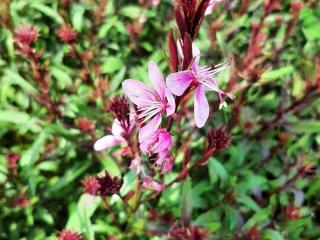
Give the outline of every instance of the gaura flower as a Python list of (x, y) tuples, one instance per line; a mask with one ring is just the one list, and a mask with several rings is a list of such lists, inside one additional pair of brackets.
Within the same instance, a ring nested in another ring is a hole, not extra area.
[(106, 149), (114, 146), (119, 144), (126, 143), (126, 141), (124, 137), (122, 136), (125, 134), (130, 134), (133, 128), (133, 126), (132, 124), (126, 132), (125, 128), (124, 130), (120, 123), (116, 118), (113, 122), (112, 127), (112, 131), (111, 129), (112, 135), (107, 135), (97, 140), (94, 145), (94, 150), (97, 151), (102, 151)]
[(151, 135), (143, 139), (141, 139), (140, 144), (140, 149), (143, 154), (158, 154), (158, 156), (156, 162), (157, 165), (162, 165), (164, 161), (168, 156), (169, 155), (169, 151), (173, 144), (171, 137), (171, 135), (164, 129), (158, 129)]
[[(200, 128), (204, 126), (205, 123), (209, 116), (209, 105), (205, 93), (207, 91), (213, 91), (217, 93), (219, 97), (220, 101), (219, 109), (220, 109), (227, 104), (222, 97), (226, 95), (233, 99), (232, 95), (226, 93), (219, 89), (218, 85), (214, 76), (218, 73), (222, 71), (228, 66), (224, 63), (216, 65), (215, 68), (205, 66), (203, 67), (199, 66), (200, 57), (200, 53), (199, 49), (193, 46), (192, 53), (193, 51), (194, 60), (190, 69), (173, 73), (172, 73), (167, 77), (166, 82), (168, 87), (172, 93), (180, 97), (186, 90), (189, 87), (195, 88), (194, 103), (194, 114), (195, 122), (196, 126)], [(178, 40), (178, 49), (181, 56), (183, 57), (181, 45)]]
[(124, 81), (122, 85), (124, 90), (125, 95), (137, 106), (138, 110), (138, 119), (141, 124), (151, 120), (151, 121), (141, 128), (139, 132), (139, 141), (154, 133), (158, 128), (161, 123), (161, 115), (165, 113), (169, 116), (174, 113), (175, 109), (175, 102), (174, 98), (172, 94), (167, 88), (162, 74), (160, 69), (155, 63), (151, 61), (148, 66), (148, 75), (155, 89), (151, 89), (143, 83), (139, 81), (129, 79)]

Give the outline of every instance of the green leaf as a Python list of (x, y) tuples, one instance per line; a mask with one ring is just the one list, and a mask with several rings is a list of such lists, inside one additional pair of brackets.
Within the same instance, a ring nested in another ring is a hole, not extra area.
[(24, 167), (24, 171), (25, 171), (28, 178), (29, 187), (32, 194), (33, 195), (35, 195), (36, 191), (36, 184), (37, 186), (36, 177), (37, 169), (34, 168), (35, 161), (39, 159), (40, 154), (42, 151), (47, 138), (48, 138), (48, 135), (46, 131), (41, 131), (29, 150), (23, 154), (23, 155), (20, 161), (20, 166)]
[(308, 120), (302, 121), (300, 120), (289, 127), (290, 131), (296, 133), (320, 133), (320, 121), (312, 120)]
[(115, 161), (116, 161), (115, 159), (110, 157), (110, 155), (105, 155), (101, 160), (102, 163), (104, 167), (111, 175), (116, 176), (120, 176), (121, 174), (121, 172), (118, 166)]
[(217, 177), (219, 177), (221, 181), (225, 181), (228, 177), (228, 174), (223, 165), (216, 159), (212, 157), (209, 161), (208, 164), (209, 171), (210, 181), (212, 184), (216, 182), (217, 181)]
[(73, 81), (67, 72), (61, 68), (57, 67), (52, 67), (51, 70), (51, 72), (54, 78), (57, 80), (59, 88), (61, 89), (65, 89), (67, 87), (71, 86)]
[(268, 208), (264, 208), (254, 214), (245, 224), (243, 228), (245, 229), (249, 229), (255, 226), (261, 224), (259, 223), (264, 223), (269, 221), (270, 209)]
[(123, 82), (126, 71), (126, 67), (122, 67), (121, 70), (116, 73), (111, 80), (112, 85), (111, 87), (111, 91), (113, 92), (117, 90), (121, 84)]
[(306, 7), (302, 9), (300, 15), (300, 19), (302, 22), (303, 28), (302, 26), (302, 31), (305, 36), (308, 40), (320, 40), (320, 23), (318, 18), (313, 10), (309, 8)]
[(279, 231), (267, 229), (267, 230), (263, 232), (263, 239), (266, 240), (284, 240), (284, 239)]
[(72, 229), (76, 231), (84, 233), (89, 240), (94, 240), (95, 238), (94, 239), (95, 232), (92, 224), (90, 219), (100, 204), (101, 202), (101, 198), (99, 197), (95, 197), (87, 194), (83, 194), (80, 198), (77, 204), (77, 206), (72, 212), (70, 216), (66, 225), (66, 229)]
[(9, 123), (17, 125), (19, 128), (23, 130), (23, 129), (32, 131), (33, 132), (37, 132), (41, 131), (40, 123), (42, 123), (39, 120), (32, 118), (26, 113), (23, 112), (11, 111), (10, 110), (6, 111), (0, 110), (0, 123)]
[(72, 20), (72, 24), (74, 28), (78, 31), (82, 31), (81, 30), (83, 26), (84, 15), (85, 9), (84, 5), (82, 4), (73, 3), (72, 6), (71, 12)]
[(124, 63), (123, 62), (120, 58), (114, 57), (108, 57), (104, 62), (104, 64), (102, 66), (102, 73), (112, 73), (122, 68)]
[(62, 178), (61, 178), (52, 186), (48, 189), (47, 188), (46, 195), (48, 196), (57, 194), (60, 191), (67, 186), (73, 181), (87, 170), (91, 164), (90, 160), (86, 162), (84, 162), (78, 163), (72, 167), (67, 170)]
[(4, 81), (7, 81), (13, 84), (15, 84), (19, 86), (25, 91), (28, 93), (33, 94), (37, 93), (38, 92), (36, 88), (26, 80), (22, 77), (16, 72), (10, 69), (5, 69), (4, 74)]
[(309, 185), (309, 186), (308, 190), (306, 194), (306, 197), (309, 198), (313, 196), (315, 196), (319, 193), (320, 189), (320, 180), (319, 178), (315, 180)]
[(255, 212), (257, 212), (261, 210), (261, 209), (254, 200), (249, 197), (250, 196), (244, 195), (240, 195), (242, 196), (237, 197), (237, 201), (238, 201), (249, 208), (250, 209), (254, 211)]
[(263, 83), (267, 82), (281, 78), (282, 78), (286, 75), (288, 75), (294, 72), (294, 67), (292, 65), (288, 65), (290, 66), (287, 66), (274, 70), (267, 71), (263, 73), (261, 77), (263, 79), (261, 80)]
[(127, 5), (129, 6), (125, 6), (122, 8), (120, 13), (124, 16), (128, 17), (129, 18), (135, 19), (137, 16), (141, 16), (142, 14), (142, 8), (141, 8), (137, 6), (131, 5)]
[(40, 3), (41, 2), (34, 2), (29, 6), (41, 12), (45, 15), (51, 18), (59, 24), (63, 24), (64, 22), (63, 18), (58, 14), (58, 12), (51, 7), (45, 5)]
[(181, 202), (181, 217), (182, 221), (185, 226), (189, 226), (192, 216), (191, 217), (192, 211), (192, 194), (191, 181), (190, 177), (187, 177), (184, 182), (182, 187)]
[(7, 49), (8, 55), (11, 58), (9, 59), (13, 59), (15, 56), (14, 49), (14, 45), (13, 34), (8, 30), (4, 28), (3, 31), (4, 31), (4, 35), (6, 35), (6, 40), (5, 44)]

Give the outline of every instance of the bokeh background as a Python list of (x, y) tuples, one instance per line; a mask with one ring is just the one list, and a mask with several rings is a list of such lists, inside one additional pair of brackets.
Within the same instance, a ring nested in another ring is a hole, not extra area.
[[(124, 176), (125, 181), (121, 191), (128, 192), (132, 187), (135, 175), (128, 168), (130, 161), (119, 156), (117, 147), (101, 153), (95, 153), (92, 148), (94, 141), (109, 132), (113, 117), (106, 107), (111, 97), (122, 93), (121, 82), (128, 78), (147, 81), (147, 61), (152, 60), (159, 64), (165, 75), (170, 73), (165, 60), (168, 30), (177, 28), (173, 18), (173, 0), (156, 1), (148, 0), (135, 1), (111, 0), (2, 0), (0, 6), (0, 239), (55, 239), (59, 231), (66, 228), (81, 232), (86, 239), (169, 239), (154, 233), (166, 233), (181, 216), (181, 184), (177, 183), (154, 201), (147, 202), (134, 213), (127, 213), (118, 197), (102, 199), (98, 197), (91, 202), (83, 195), (82, 180), (87, 176), (96, 174), (106, 169), (114, 176)], [(209, 231), (209, 239), (320, 239), (320, 183), (318, 171), (320, 143), (320, 110), (319, 105), (320, 73), (320, 7), (317, 0), (294, 1), (286, 0), (279, 1), (266, 13), (266, 0), (224, 0), (205, 18), (195, 43), (201, 50), (203, 64), (211, 65), (231, 59), (230, 67), (217, 78), (222, 89), (229, 89), (237, 97), (235, 101), (228, 101), (228, 108), (215, 112), (204, 128), (194, 131), (192, 125), (185, 121), (176, 132), (175, 141), (176, 165), (171, 173), (165, 176), (166, 182), (178, 175), (185, 148), (181, 142), (192, 132), (190, 144), (192, 162), (201, 156), (207, 130), (223, 125), (231, 127), (232, 144), (229, 148), (212, 158), (206, 166), (194, 170), (191, 175), (192, 222)], [(31, 53), (21, 47), (17, 41), (17, 33), (21, 26), (33, 26), (38, 29), (39, 36), (31, 45)], [(76, 34), (69, 42), (63, 39), (62, 25), (75, 29)], [(217, 102), (213, 93), (209, 98), (212, 107)], [(38, 69), (40, 76), (36, 76), (34, 69)]]

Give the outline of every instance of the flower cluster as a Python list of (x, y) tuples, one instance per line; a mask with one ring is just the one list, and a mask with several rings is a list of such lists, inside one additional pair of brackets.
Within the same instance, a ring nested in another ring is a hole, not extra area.
[[(198, 4), (194, 2), (182, 1), (181, 6), (175, 9), (175, 16), (180, 34), (177, 40), (175, 39), (173, 33), (169, 32), (168, 39), (168, 43), (171, 60), (169, 64), (172, 73), (165, 78), (157, 64), (151, 61), (148, 64), (148, 77), (152, 87), (138, 80), (128, 79), (123, 82), (122, 85), (125, 96), (134, 104), (134, 113), (130, 112), (129, 105), (126, 101), (125, 97), (114, 97), (109, 104), (108, 108), (113, 114), (115, 118), (112, 127), (112, 135), (107, 135), (96, 141), (93, 148), (97, 151), (101, 151), (119, 144), (126, 144), (127, 148), (130, 148), (131, 168), (136, 174), (141, 174), (143, 187), (157, 191), (163, 190), (163, 184), (155, 180), (150, 176), (154, 174), (152, 166), (149, 170), (144, 169), (143, 161), (140, 154), (148, 156), (154, 161), (156, 166), (160, 166), (162, 175), (172, 170), (174, 163), (174, 157), (170, 151), (173, 146), (172, 136), (170, 132), (173, 119), (177, 116), (176, 112), (181, 99), (185, 97), (194, 90), (194, 119), (195, 125), (199, 128), (203, 127), (208, 119), (210, 111), (206, 93), (211, 91), (216, 92), (219, 99), (219, 109), (227, 105), (225, 101), (225, 96), (233, 99), (233, 95), (225, 92), (220, 89), (217, 82), (216, 74), (227, 68), (228, 64), (224, 63), (212, 66), (204, 66), (200, 65), (200, 51), (196, 46), (192, 44), (192, 40), (196, 36), (204, 16), (209, 13), (208, 6), (214, 8), (218, 0), (209, 1), (207, 0)], [(230, 141), (222, 136), (218, 136), (216, 142), (210, 140), (210, 147), (220, 150), (228, 145)], [(136, 146), (132, 145), (131, 139), (134, 126), (137, 128), (137, 136)], [(185, 28), (184, 27), (193, 22), (192, 26)], [(214, 134), (210, 134), (209, 139), (214, 138)], [(162, 127), (164, 121), (167, 125), (166, 128)], [(168, 118), (167, 122), (164, 118)]]

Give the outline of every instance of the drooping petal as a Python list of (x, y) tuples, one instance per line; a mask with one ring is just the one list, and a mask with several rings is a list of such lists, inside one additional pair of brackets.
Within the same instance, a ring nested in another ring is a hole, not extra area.
[(194, 45), (196, 44), (193, 44), (192, 47), (192, 52), (194, 60), (193, 65), (192, 63), (192, 67), (194, 67), (199, 66), (200, 58), (200, 53), (201, 55), (199, 48)]
[(152, 83), (157, 94), (159, 95), (160, 99), (163, 99), (165, 95), (165, 91), (166, 87), (162, 73), (159, 67), (152, 61), (150, 61), (148, 65), (148, 73), (149, 79)]
[(217, 3), (221, 2), (221, 0), (210, 0), (209, 4), (205, 12), (205, 16), (209, 15), (213, 12), (217, 5)]
[(123, 82), (122, 85), (125, 95), (135, 104), (139, 107), (143, 107), (148, 106), (154, 102), (155, 95), (154, 97), (155, 93), (151, 90), (143, 83), (139, 81), (135, 80), (128, 79)]
[(155, 138), (157, 140), (154, 144), (152, 148), (152, 151), (155, 153), (159, 153), (164, 151), (168, 151), (168, 149), (170, 149), (173, 144), (170, 133), (168, 132), (164, 129), (160, 129), (156, 131), (154, 135), (156, 135)]
[(114, 146), (121, 143), (121, 140), (112, 135), (107, 135), (97, 140), (94, 145), (94, 150), (97, 151), (101, 151)]
[(161, 173), (164, 174), (165, 174), (172, 171), (173, 166), (174, 164), (174, 160), (171, 154), (169, 157), (167, 157), (163, 165)]
[(113, 136), (115, 136), (117, 138), (122, 138), (122, 133), (123, 135), (124, 131), (120, 124), (120, 122), (116, 119), (114, 119), (112, 126), (111, 133), (112, 131)]
[(200, 84), (196, 90), (194, 98), (194, 113), (195, 123), (198, 128), (199, 128), (203, 127), (205, 123), (208, 118), (209, 114), (209, 105), (202, 85)]
[(175, 105), (175, 100), (172, 93), (167, 89), (165, 91), (165, 96), (168, 102), (167, 108), (166, 110), (167, 116), (169, 116), (175, 112), (176, 104)]
[(139, 134), (138, 136), (139, 142), (141, 142), (145, 141), (145, 139), (152, 135), (158, 128), (161, 123), (161, 114), (157, 114), (152, 120), (139, 130)]
[(194, 79), (194, 78), (189, 70), (185, 70), (187, 71), (175, 72), (177, 73), (172, 73), (167, 77), (166, 82), (167, 86), (172, 93), (178, 96), (181, 96), (185, 91)]
[(156, 161), (156, 164), (160, 166), (162, 165), (164, 161), (168, 154), (168, 153), (167, 149), (166, 151), (163, 151), (158, 154), (158, 157)]

